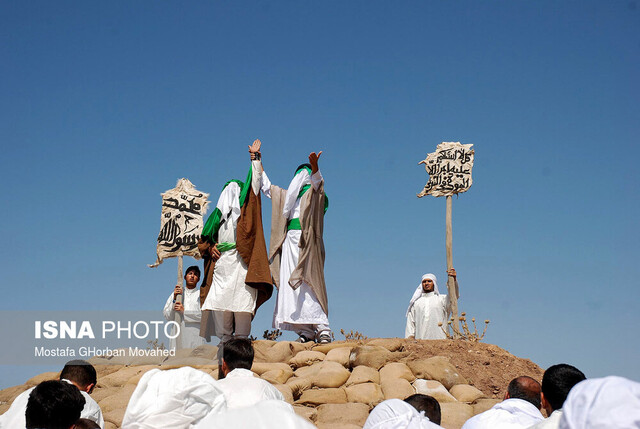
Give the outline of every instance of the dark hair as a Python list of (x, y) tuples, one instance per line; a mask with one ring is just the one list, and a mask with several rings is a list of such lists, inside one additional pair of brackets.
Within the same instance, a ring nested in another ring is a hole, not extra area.
[(75, 386), (64, 381), (54, 380), (42, 382), (33, 389), (29, 396), (25, 413), (26, 424), (26, 428), (30, 429), (34, 428), (49, 429), (67, 429), (78, 420), (85, 403), (85, 399), (80, 392)]
[(311, 164), (307, 163), (306, 163), (299, 165), (296, 169), (294, 175), (300, 170), (306, 167), (310, 169), (311, 171), (312, 167)]
[(536, 408), (540, 409), (541, 405), (541, 398), (540, 394), (541, 390), (540, 384), (533, 378), (526, 376), (520, 376), (511, 381), (508, 386), (508, 393), (510, 398), (522, 399), (533, 404)]
[(562, 407), (571, 388), (578, 383), (586, 379), (585, 375), (579, 369), (567, 364), (559, 364), (549, 367), (545, 372), (542, 381), (542, 391), (547, 401), (553, 410), (558, 410)]
[(80, 418), (75, 424), (75, 429), (101, 429), (99, 425), (95, 421), (88, 419), (84, 418)]
[(430, 421), (440, 426), (441, 420), (441, 408), (437, 400), (431, 396), (422, 394), (414, 394), (404, 399), (404, 401), (411, 405), (419, 411), (423, 411)]
[(230, 371), (231, 371), (237, 368), (250, 369), (252, 365), (254, 357), (254, 350), (250, 339), (246, 338), (233, 338), (223, 343), (223, 358)]
[(88, 362), (84, 360), (74, 360), (67, 362), (60, 374), (60, 380), (65, 379), (75, 383), (83, 390), (90, 384), (97, 384), (97, 376), (95, 368)]
[(197, 275), (200, 280), (201, 274), (201, 272), (198, 266), (196, 265), (186, 268), (188, 269), (185, 272), (185, 277), (189, 272), (194, 271)]

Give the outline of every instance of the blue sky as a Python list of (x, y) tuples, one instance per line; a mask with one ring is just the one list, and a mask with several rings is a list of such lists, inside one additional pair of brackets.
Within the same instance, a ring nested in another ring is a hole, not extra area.
[[(152, 271), (160, 214), (160, 194), (185, 176), (215, 201), (222, 185), (231, 178), (243, 178), (249, 165), (246, 147), (256, 138), (262, 139), (264, 167), (274, 183), (287, 186), (294, 168), (312, 151), (324, 150), (320, 163), (331, 205), (325, 219), (326, 271), (332, 327), (340, 340), (339, 329), (356, 330), (370, 337), (403, 336), (406, 305), (422, 274), (433, 272), (445, 281), (444, 198), (415, 198), (428, 179), (423, 166), (416, 165), (443, 140), (474, 144), (476, 153), (473, 188), (453, 201), (454, 265), (459, 273), (461, 311), (491, 323), (485, 340), (545, 367), (561, 362), (573, 363), (591, 377), (617, 374), (640, 380), (639, 300), (640, 252), (638, 177), (640, 22), (637, 1), (523, 2), (500, 1), (198, 2), (83, 2), (5, 1), (0, 6), (0, 143), (0, 175), (6, 191), (0, 217), (2, 284), (5, 297), (0, 310), (160, 310), (176, 281), (175, 259)], [(1, 367), (0, 388), (21, 383), (39, 371)], [(270, 327), (274, 298), (261, 309), (252, 326), (255, 337)], [(262, 209), (268, 222), (270, 202)]]

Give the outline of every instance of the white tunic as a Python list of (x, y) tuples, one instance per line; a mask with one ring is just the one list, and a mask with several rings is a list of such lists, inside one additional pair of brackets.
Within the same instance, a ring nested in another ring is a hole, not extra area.
[(314, 425), (304, 418), (297, 415), (290, 404), (279, 400), (266, 400), (249, 407), (240, 408), (227, 410), (223, 412), (218, 412), (212, 411), (203, 419), (189, 429), (206, 429), (219, 428), (242, 429), (315, 429)]
[(525, 429), (543, 420), (543, 416), (540, 411), (532, 404), (524, 400), (515, 398), (509, 398), (497, 404), (490, 409), (471, 418), (465, 422), (461, 429)]
[[(11, 406), (4, 414), (0, 416), (0, 429), (26, 428), (26, 419), (25, 414), (30, 393), (36, 387), (32, 387), (16, 397)], [(79, 417), (89, 419), (97, 423), (102, 428), (104, 428), (104, 419), (100, 408), (96, 401), (91, 398), (87, 392), (80, 391), (85, 400), (85, 405)], [(68, 380), (63, 380), (68, 382)]]
[[(405, 333), (405, 337), (413, 336), (417, 339), (447, 339), (443, 329), (446, 329), (447, 320), (450, 313), (450, 303), (447, 295), (441, 295), (433, 292), (423, 293), (412, 305), (407, 315), (407, 320)], [(442, 323), (443, 327), (438, 326), (438, 323)]]
[[(247, 267), (236, 248), (221, 253), (221, 258), (216, 261), (213, 276), (212, 285), (202, 307), (203, 310), (209, 310), (254, 313), (257, 299), (257, 290), (246, 285)], [(222, 221), (218, 233), (218, 242), (236, 243), (236, 229), (241, 209), (239, 204), (240, 186), (232, 181), (221, 193), (216, 207), (222, 212)], [(251, 190), (256, 196), (260, 188), (262, 167), (258, 167), (260, 161), (252, 161), (252, 177)]]
[[(195, 288), (191, 289), (184, 287), (183, 305), (185, 310), (180, 332), (182, 348), (195, 348), (205, 343), (205, 339), (199, 335), (200, 331), (201, 312), (200, 305), (200, 294), (199, 289)], [(163, 314), (166, 320), (171, 321), (175, 320), (175, 315), (173, 299), (173, 292), (167, 300), (163, 310)], [(170, 339), (170, 349), (176, 349), (176, 338)], [(175, 327), (172, 329), (171, 336), (175, 336)]]
[(534, 425), (529, 429), (558, 429), (561, 417), (562, 417), (562, 409), (560, 409), (552, 412), (552, 413), (549, 417)]
[(269, 382), (258, 377), (250, 370), (240, 368), (236, 368), (228, 373), (225, 378), (218, 380), (217, 387), (223, 392), (229, 409), (251, 406), (261, 401), (272, 399), (284, 401), (284, 397), (280, 391), (274, 387)]
[[(273, 327), (277, 329), (288, 330), (296, 330), (295, 324), (329, 325), (328, 318), (308, 283), (302, 282), (298, 288), (294, 289), (289, 286), (289, 280), (298, 262), (300, 253), (299, 243), (302, 232), (301, 230), (288, 230), (282, 246), (279, 286), (274, 316)], [(262, 192), (271, 199), (271, 183), (267, 175), (263, 171), (262, 178)], [(301, 198), (297, 198), (288, 216), (288, 220), (300, 217), (300, 204)], [(311, 184), (316, 190), (323, 181), (322, 174), (318, 171), (310, 177)]]

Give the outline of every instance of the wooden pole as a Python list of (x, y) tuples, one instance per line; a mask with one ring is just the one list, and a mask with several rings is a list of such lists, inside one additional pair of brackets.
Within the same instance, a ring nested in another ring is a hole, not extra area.
[[(447, 266), (447, 270), (453, 269), (452, 254), (452, 197), (447, 195), (446, 200), (446, 246)], [(452, 329), (454, 338), (459, 338), (459, 326), (458, 310), (456, 290), (455, 283), (452, 277), (447, 276), (447, 283), (448, 297), (450, 301), (452, 315), (454, 320)]]
[[(184, 290), (183, 279), (183, 255), (179, 253), (178, 258), (178, 266), (177, 285), (183, 288), (183, 293), (176, 297), (176, 303), (183, 303)], [(174, 320), (181, 328), (183, 319), (183, 313), (176, 311)], [(182, 348), (182, 337), (181, 332), (176, 339), (176, 349)]]

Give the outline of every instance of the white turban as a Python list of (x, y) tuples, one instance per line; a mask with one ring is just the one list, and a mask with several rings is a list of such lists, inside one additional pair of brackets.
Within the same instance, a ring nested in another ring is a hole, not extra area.
[(187, 429), (211, 412), (220, 412), (226, 409), (226, 404), (222, 391), (216, 386), (216, 382), (210, 375), (190, 367), (185, 367), (177, 369), (162, 371), (158, 369), (149, 370), (140, 380), (128, 403), (122, 424), (122, 429), (155, 429), (160, 428)]
[(625, 429), (640, 428), (640, 384), (622, 377), (611, 376), (603, 378), (588, 379), (579, 383), (572, 388), (562, 408), (563, 412), (559, 425), (559, 429)]
[(399, 399), (391, 399), (383, 401), (372, 410), (362, 429), (421, 429), (440, 428), (440, 426), (430, 422), (423, 412), (419, 412), (411, 405)]
[(307, 169), (303, 167), (303, 169), (298, 170), (291, 182), (287, 190), (284, 204), (283, 209), (283, 215), (287, 220), (291, 212), (294, 209), (295, 203), (301, 190), (304, 185), (311, 184), (310, 175)]
[(406, 313), (406, 317), (408, 316), (412, 306), (417, 299), (421, 296), (424, 291), (422, 285), (422, 281), (425, 279), (431, 279), (434, 284), (434, 292), (436, 295), (440, 295), (437, 283), (437, 277), (431, 273), (423, 275), (420, 283), (416, 289), (411, 299)]

